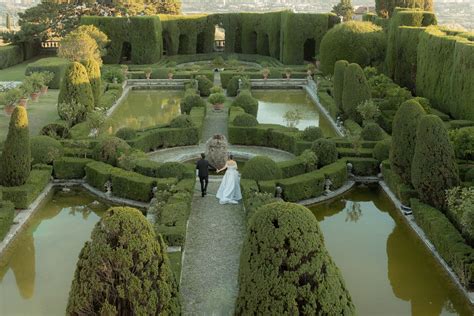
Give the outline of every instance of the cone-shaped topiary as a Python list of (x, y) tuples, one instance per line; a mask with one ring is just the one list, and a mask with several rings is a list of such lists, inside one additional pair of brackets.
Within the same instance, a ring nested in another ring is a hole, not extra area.
[(250, 159), (245, 165), (242, 172), (242, 178), (246, 179), (250, 179), (258, 181), (262, 181), (278, 179), (282, 178), (282, 171), (278, 164), (271, 159), (265, 156), (257, 156)]
[(338, 159), (338, 153), (336, 145), (334, 142), (328, 139), (321, 138), (315, 141), (312, 145), (311, 150), (317, 155), (318, 159), (318, 166), (321, 167), (330, 164), (334, 162)]
[(459, 184), (459, 174), (453, 147), (450, 142), (447, 130), (443, 122), (438, 116), (432, 115), (426, 115), (421, 118), (417, 129), (415, 149), (411, 169), (411, 180), (414, 187), (422, 201), (439, 209), (446, 209), (445, 191)]
[(201, 76), (197, 76), (196, 79), (198, 82), (198, 89), (200, 93), (201, 96), (206, 97), (210, 95), (211, 93), (211, 91), (210, 91), (213, 86), (213, 82), (206, 77), (207, 76), (199, 75)]
[(363, 102), (370, 99), (371, 95), (370, 88), (368, 84), (363, 70), (358, 64), (352, 63), (347, 66), (345, 71), (344, 78), (344, 84), (342, 96), (342, 102), (343, 110), (347, 117), (359, 123), (362, 123), (362, 118), (360, 114), (357, 109), (357, 106)]
[(138, 210), (126, 207), (116, 207), (108, 210), (92, 232), (90, 241), (86, 242), (80, 254), (70, 292), (66, 315), (176, 315), (180, 315), (180, 304), (177, 284), (172, 273), (166, 251), (166, 247), (160, 235), (156, 236), (152, 226)]
[(347, 67), (350, 64), (345, 60), (340, 60), (335, 63), (334, 70), (334, 81), (333, 79), (334, 84), (333, 88), (334, 98), (336, 105), (339, 109), (342, 109), (342, 98), (344, 85), (344, 81), (345, 71)]
[(94, 105), (95, 107), (99, 107), (99, 103), (101, 94), (102, 92), (101, 79), (101, 75), (100, 66), (97, 61), (96, 61), (92, 59), (88, 59), (88, 60), (82, 62), (87, 72), (94, 100)]
[(17, 106), (13, 112), (10, 121), (8, 134), (4, 146), (0, 163), (0, 181), (1, 185), (9, 187), (23, 185), (26, 181), (30, 173), (31, 163), (31, 157), (28, 122), (28, 116), (25, 107), (21, 106)]
[(419, 122), (425, 114), (425, 112), (419, 103), (414, 100), (408, 100), (402, 104), (396, 113), (392, 125), (392, 143), (390, 153), (390, 162), (391, 168), (401, 179), (404, 184), (411, 185), (411, 166), (415, 148), (416, 138), (416, 133)]
[(236, 305), (236, 315), (355, 315), (355, 308), (340, 272), (325, 248), (323, 235), (313, 214), (305, 207), (291, 203), (277, 202), (261, 206), (251, 218), (241, 254), (239, 276), (239, 283), (240, 287)]
[[(67, 68), (62, 82), (58, 98), (58, 104), (80, 104), (84, 106), (86, 112), (75, 121), (81, 121), (85, 119), (86, 113), (91, 111), (94, 109), (94, 99), (91, 86), (86, 69), (83, 65), (77, 62), (72, 62)], [(67, 116), (59, 110), (59, 115), (62, 119), (66, 119)]]
[(245, 112), (254, 116), (257, 117), (258, 111), (258, 100), (254, 98), (250, 92), (251, 91), (242, 91), (235, 99), (232, 104), (232, 106), (236, 107), (240, 107), (244, 109)]

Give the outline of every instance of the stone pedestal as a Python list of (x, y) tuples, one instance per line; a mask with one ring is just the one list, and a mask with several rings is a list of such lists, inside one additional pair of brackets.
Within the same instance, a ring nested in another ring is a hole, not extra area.
[(206, 159), (209, 161), (210, 165), (217, 169), (223, 168), (228, 158), (228, 143), (226, 137), (220, 134), (216, 134), (206, 142), (206, 149), (205, 153), (206, 155)]

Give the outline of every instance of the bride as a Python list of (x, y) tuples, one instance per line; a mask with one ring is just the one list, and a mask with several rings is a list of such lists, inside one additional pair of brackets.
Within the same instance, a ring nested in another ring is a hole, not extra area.
[(238, 204), (238, 201), (242, 199), (241, 191), (240, 186), (240, 176), (237, 170), (237, 163), (233, 160), (233, 156), (231, 154), (228, 160), (223, 168), (217, 170), (217, 174), (218, 173), (226, 169), (228, 169), (224, 176), (221, 183), (216, 196), (219, 200), (219, 204)]

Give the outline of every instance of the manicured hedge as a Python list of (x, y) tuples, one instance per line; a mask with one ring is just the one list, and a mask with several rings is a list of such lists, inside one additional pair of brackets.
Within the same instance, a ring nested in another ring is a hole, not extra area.
[(23, 52), (20, 46), (14, 45), (8, 45), (6, 46), (1, 46), (0, 49), (0, 69), (2, 69), (10, 67), (20, 63), (24, 60)]
[(126, 171), (118, 168), (114, 168), (111, 172), (112, 190), (113, 194), (119, 197), (140, 201), (147, 202), (151, 199), (152, 195), (152, 191), (153, 187), (156, 182), (154, 178), (147, 177), (134, 172)]
[(108, 164), (101, 162), (95, 161), (86, 165), (85, 169), (86, 179), (87, 183), (96, 188), (104, 192), (104, 186), (106, 182), (110, 180), (110, 176), (111, 172), (114, 167)]
[(153, 151), (162, 148), (181, 146), (196, 145), (199, 141), (199, 128), (156, 128), (154, 129), (150, 129), (143, 132), (138, 132), (136, 138), (126, 141), (133, 147), (139, 149), (145, 152)]
[(9, 201), (0, 200), (0, 242), (2, 241), (9, 231), (14, 219), (15, 211), (13, 203)]
[(70, 63), (66, 59), (55, 57), (44, 58), (40, 59), (35, 62), (28, 64), (27, 69), (26, 67), (25, 75), (28, 75), (34, 72), (50, 72), (54, 74), (53, 80), (49, 83), (49, 87), (53, 89), (59, 89), (61, 86), (61, 82), (64, 76), (67, 67)]
[(351, 158), (346, 158), (347, 163), (351, 163), (353, 167), (352, 172), (354, 175), (359, 176), (376, 176), (379, 172), (379, 167), (380, 163), (376, 159), (370, 158), (349, 157)]
[(87, 158), (67, 157), (61, 157), (63, 158), (56, 159), (53, 163), (54, 174), (55, 178), (60, 179), (80, 179), (84, 178), (85, 174), (85, 166), (93, 161)]

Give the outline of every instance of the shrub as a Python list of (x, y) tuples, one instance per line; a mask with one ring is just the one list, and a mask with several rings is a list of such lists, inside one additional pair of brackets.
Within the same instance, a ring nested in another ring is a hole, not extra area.
[(411, 169), (411, 179), (414, 187), (422, 201), (440, 209), (446, 209), (445, 191), (459, 184), (459, 176), (455, 158), (454, 151), (450, 143), (447, 131), (442, 121), (439, 117), (432, 115), (426, 115), (421, 119), (417, 129), (415, 149)]
[(11, 117), (7, 137), (3, 149), (0, 164), (0, 184), (8, 187), (19, 186), (25, 183), (30, 173), (31, 165), (31, 157), (29, 133), (28, 120), (28, 116), (25, 107), (21, 106), (17, 106), (14, 110)]
[(384, 139), (386, 140), (378, 141), (373, 150), (373, 158), (380, 162), (389, 159), (391, 144), (391, 140), (389, 139)]
[(35, 72), (49, 72), (55, 74), (48, 86), (53, 89), (60, 89), (61, 85), (66, 69), (70, 63), (68, 60), (62, 58), (54, 57), (47, 58), (43, 58), (29, 64), (28, 65), (25, 71), (25, 75), (29, 75)]
[[(160, 234), (156, 236), (152, 226), (138, 210), (125, 207), (116, 207), (108, 210), (91, 233), (91, 241), (86, 242), (80, 254), (71, 287), (67, 308), (67, 315), (79, 314), (85, 310), (95, 314), (168, 314), (172, 315), (180, 314), (180, 302), (177, 283), (174, 278), (166, 252), (166, 247)], [(113, 271), (113, 273), (101, 273), (104, 271)]]
[(459, 229), (471, 246), (474, 245), (474, 187), (464, 188), (459, 187), (455, 187), (447, 191), (446, 195), (448, 208), (448, 214), (456, 224)]
[(220, 86), (213, 86), (210, 90), (211, 94), (220, 93), (224, 93), (224, 89)]
[(50, 166), (38, 165), (42, 169), (37, 169), (36, 170), (37, 166), (32, 167), (35, 168), (30, 172), (29, 176), (26, 181), (23, 185), (7, 187), (2, 187), (3, 199), (6, 200), (11, 201), (17, 209), (25, 209), (29, 207), (32, 202), (36, 199), (50, 181), (51, 173), (52, 169)]
[(227, 96), (232, 97), (233, 97), (237, 96), (239, 88), (239, 80), (243, 77), (241, 76), (235, 76), (231, 78), (227, 85)]
[(269, 158), (265, 156), (257, 156), (250, 159), (245, 165), (242, 172), (242, 179), (251, 179), (257, 181), (261, 181), (279, 179), (282, 177), (282, 173), (281, 169), (276, 162)]
[(349, 65), (348, 61), (344, 60), (339, 60), (335, 63), (334, 68), (334, 76), (333, 80), (334, 84), (333, 88), (334, 96), (334, 100), (337, 107), (337, 108), (342, 109), (342, 98), (344, 85), (344, 81), (345, 71), (348, 65)]
[(186, 167), (184, 164), (177, 162), (167, 162), (162, 164), (157, 168), (156, 172), (156, 176), (159, 178), (176, 178), (180, 180), (183, 179), (187, 171)]
[(210, 95), (211, 93), (211, 91), (210, 91), (213, 86), (213, 82), (210, 80), (205, 76), (201, 75), (200, 75), (196, 77), (196, 79), (198, 82), (198, 89), (200, 93), (201, 96), (206, 97)]
[(361, 67), (357, 64), (349, 64), (346, 69), (344, 77), (344, 85), (342, 99), (343, 111), (347, 116), (360, 124), (363, 121), (356, 107), (363, 102), (370, 99), (371, 95), (370, 88), (365, 77), (365, 75)]
[(361, 133), (361, 136), (363, 140), (370, 141), (379, 141), (383, 139), (384, 137), (384, 133), (381, 127), (376, 123), (369, 123), (364, 126), (364, 127)]
[(258, 109), (258, 100), (253, 97), (249, 91), (242, 91), (235, 99), (232, 104), (232, 106), (236, 107), (240, 107), (244, 109), (245, 112), (254, 116), (257, 117)]
[(80, 179), (84, 178), (85, 174), (85, 166), (93, 160), (85, 158), (69, 157), (62, 157), (54, 160), (53, 164), (54, 174), (55, 178), (60, 179)]
[(247, 113), (243, 113), (236, 116), (232, 122), (234, 126), (249, 127), (257, 126), (258, 124), (258, 122), (256, 118), (252, 115)]
[(467, 127), (458, 129), (449, 132), (450, 139), (453, 145), (456, 157), (459, 159), (468, 160), (474, 160), (474, 127)]
[(312, 142), (321, 138), (323, 138), (323, 134), (321, 128), (319, 127), (313, 126), (312, 126), (305, 128), (306, 129), (302, 132), (301, 136), (304, 141), (308, 141)]
[(358, 112), (361, 116), (363, 120), (364, 124), (372, 122), (374, 122), (381, 114), (380, 110), (378, 105), (376, 104), (371, 100), (365, 100), (357, 106), (357, 110)]
[(117, 168), (113, 168), (110, 173), (112, 185), (112, 191), (114, 195), (124, 198), (139, 201), (145, 202), (149, 202), (152, 196), (152, 190), (155, 183), (155, 179), (150, 177), (144, 176), (140, 174), (133, 172)]
[(391, 169), (401, 178), (402, 182), (408, 185), (411, 184), (411, 177), (412, 161), (414, 153), (416, 141), (416, 132), (419, 122), (425, 113), (419, 103), (413, 100), (410, 100), (403, 103), (395, 114), (392, 127), (392, 143), (390, 153), (390, 159)]
[(208, 98), (209, 103), (214, 104), (212, 105), (223, 104), (226, 100), (226, 98), (224, 94), (222, 93), (214, 93), (210, 95), (209, 100)]
[(120, 128), (115, 134), (115, 136), (119, 138), (124, 140), (128, 140), (132, 139), (136, 136), (136, 132), (133, 128), (127, 127), (122, 127), (124, 128)]
[(426, 113), (427, 114), (432, 114), (431, 111), (431, 105), (429, 99), (422, 97), (415, 97), (414, 100), (420, 104)]
[(338, 159), (338, 153), (336, 145), (333, 141), (326, 139), (317, 139), (312, 145), (311, 150), (317, 155), (318, 159), (318, 166), (321, 167), (328, 165), (334, 162)]
[(122, 70), (117, 68), (108, 68), (102, 75), (102, 79), (107, 82), (109, 83), (113, 83), (115, 79), (119, 85), (125, 81), (125, 77)]
[(171, 121), (170, 126), (172, 128), (190, 128), (194, 127), (194, 124), (189, 115), (187, 115), (183, 114), (175, 118)]
[(55, 160), (59, 158), (63, 155), (63, 147), (61, 143), (57, 140), (53, 138), (46, 136), (36, 136), (31, 138), (30, 143), (32, 161), (32, 164), (51, 164)]
[(4, 69), (13, 66), (22, 62), (23, 62), (23, 52), (20, 46), (18, 45), (8, 45), (0, 47), (0, 69)]
[(305, 207), (289, 203), (276, 202), (262, 206), (251, 218), (241, 254), (239, 274), (239, 292), (236, 305), (236, 314), (305, 314), (316, 309), (321, 314), (327, 314), (350, 315), (355, 313), (355, 308), (340, 272), (325, 248), (323, 235), (313, 214)]
[(180, 104), (181, 109), (181, 113), (185, 114), (189, 114), (192, 108), (197, 107), (204, 107), (206, 106), (206, 102), (197, 94), (193, 92), (191, 93), (187, 92), (190, 90), (187, 90), (186, 93), (185, 97), (183, 99)]
[(95, 107), (99, 107), (100, 103), (100, 98), (103, 91), (101, 84), (102, 84), (101, 77), (100, 66), (97, 61), (96, 61), (92, 59), (89, 59), (82, 62), (86, 70), (89, 80), (91, 86), (92, 94), (94, 99), (94, 103)]
[(10, 201), (6, 201), (0, 200), (0, 243), (8, 233), (12, 224), (14, 219), (15, 213), (14, 205)]
[(119, 138), (115, 137), (109, 137), (102, 140), (96, 145), (94, 149), (93, 154), (94, 159), (107, 163), (114, 166), (117, 166), (118, 160), (121, 156), (125, 154), (130, 150), (130, 146), (123, 140)]
[(48, 136), (57, 139), (63, 139), (68, 137), (69, 135), (69, 126), (68, 122), (62, 120), (58, 120), (56, 121), (48, 124), (43, 127), (42, 128), (39, 134), (42, 135)]

